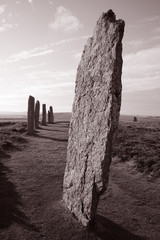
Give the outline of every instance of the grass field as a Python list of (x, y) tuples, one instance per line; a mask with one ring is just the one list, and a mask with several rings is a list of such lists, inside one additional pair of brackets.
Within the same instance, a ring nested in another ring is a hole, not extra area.
[(133, 117), (121, 117), (120, 121), (119, 128), (115, 137), (113, 148), (113, 157), (118, 157), (119, 161), (126, 162), (126, 161), (130, 162), (132, 166), (136, 168), (138, 171), (156, 178), (160, 176), (160, 118), (152, 117), (139, 117), (137, 122), (133, 122)]
[[(115, 136), (113, 147), (113, 156), (121, 162), (128, 162), (140, 172), (149, 175), (154, 178), (159, 178), (160, 176), (160, 117), (143, 117), (141, 116), (137, 117), (138, 121), (136, 122), (133, 121), (133, 116), (126, 116), (122, 115), (120, 118), (119, 128)], [(27, 118), (20, 115), (19, 117), (15, 116), (11, 116), (0, 118), (0, 147), (1, 155), (5, 148), (14, 148), (16, 145), (16, 140), (18, 144), (22, 141), (20, 134), (26, 131), (27, 124), (26, 122)], [(55, 113), (55, 121), (70, 121), (71, 113)]]
[(55, 124), (50, 124), (46, 127), (42, 126), (36, 133), (35, 136), (27, 136), (26, 131), (27, 124), (26, 118), (20, 119), (15, 118), (11, 119), (0, 120), (0, 191), (1, 195), (0, 200), (0, 239), (5, 240), (79, 240), (87, 239), (90, 240), (100, 239), (125, 240), (159, 240), (160, 232), (160, 212), (159, 208), (160, 202), (160, 164), (159, 166), (160, 148), (160, 118), (148, 117), (137, 117), (138, 122), (133, 122), (133, 116), (121, 116), (120, 120), (119, 129), (115, 137), (113, 147), (113, 159), (111, 167), (109, 186), (105, 194), (101, 197), (98, 209), (98, 214), (91, 232), (89, 232), (83, 227), (76, 220), (65, 207), (62, 201), (63, 177), (65, 167), (69, 120), (70, 120), (71, 113), (57, 113), (55, 116)]

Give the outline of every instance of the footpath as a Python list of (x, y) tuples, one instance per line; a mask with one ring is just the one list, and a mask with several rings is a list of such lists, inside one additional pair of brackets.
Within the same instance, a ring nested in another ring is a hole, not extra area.
[(0, 180), (3, 187), (3, 195), (0, 196), (0, 240), (71, 240), (84, 239), (86, 234), (86, 229), (81, 226), (65, 207), (62, 202), (63, 176), (65, 168), (68, 136), (68, 122), (56, 122), (58, 123), (42, 126), (37, 131), (36, 136), (31, 136), (23, 135), (27, 142), (22, 150), (9, 153), (12, 157), (4, 159), (1, 159), (1, 174)]
[(113, 161), (111, 168), (109, 186), (105, 194), (101, 197), (98, 209), (98, 214), (95, 220), (95, 224), (91, 226), (98, 237), (96, 238), (93, 232), (86, 230), (73, 216), (66, 208), (62, 200), (63, 182), (63, 178), (65, 167), (68, 136), (68, 122), (55, 122), (57, 123), (41, 127), (34, 136), (23, 136), (26, 140), (23, 149), (16, 151), (10, 153), (10, 157), (6, 158), (0, 160), (0, 240), (94, 240), (98, 239), (105, 240), (160, 240), (160, 181), (151, 182), (126, 164)]

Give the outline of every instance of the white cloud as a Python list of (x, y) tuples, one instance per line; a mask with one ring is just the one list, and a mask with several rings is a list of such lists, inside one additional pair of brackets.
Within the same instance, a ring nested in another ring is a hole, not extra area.
[(10, 12), (9, 15), (6, 10), (7, 10), (7, 6), (5, 5), (0, 5), (0, 15), (1, 19), (0, 24), (0, 31), (1, 33), (6, 31), (7, 30), (14, 28), (12, 27), (17, 27), (17, 24), (12, 22), (11, 23), (11, 19), (13, 15), (14, 14)]
[(4, 13), (6, 6), (7, 5), (0, 5), (0, 15)]
[(155, 29), (154, 27), (154, 32), (156, 33), (160, 33), (160, 27), (156, 27)]
[[(131, 52), (142, 50), (140, 49), (149, 48), (151, 46), (156, 46), (156, 45), (158, 46), (159, 44), (160, 36), (157, 35), (157, 36), (152, 35), (150, 38), (146, 39), (143, 38), (134, 40), (128, 41), (125, 43), (124, 48), (127, 48), (128, 50), (129, 51), (133, 51)], [(152, 30), (155, 31), (155, 30), (156, 29)]]
[(47, 64), (44, 62), (42, 62), (42, 63), (34, 65), (29, 65), (21, 66), (21, 69), (27, 70), (30, 69), (30, 70), (36, 68), (43, 67)]
[(28, 0), (29, 3), (32, 4), (33, 0)]
[(158, 25), (160, 18), (160, 16), (159, 15), (155, 15), (157, 16), (146, 17), (137, 21), (134, 25), (129, 24), (128, 27), (131, 28), (135, 29), (144, 28), (142, 27), (146, 26), (146, 24), (155, 24), (157, 23)]
[(156, 15), (157, 16), (148, 17), (143, 19), (142, 22), (144, 22), (144, 23), (158, 21), (160, 18), (160, 16)]
[(56, 11), (56, 13), (54, 17), (54, 21), (49, 24), (49, 27), (55, 30), (61, 29), (65, 32), (67, 32), (78, 31), (82, 26), (82, 25), (78, 19), (78, 18), (72, 15), (71, 11), (67, 9), (62, 6), (59, 6)]
[(63, 39), (57, 42), (51, 43), (51, 46), (55, 46), (62, 45), (68, 43), (70, 43), (76, 41), (85, 40), (89, 38), (89, 36), (82, 36), (74, 38)]
[(35, 50), (27, 51), (23, 51), (19, 53), (12, 55), (10, 58), (11, 61), (17, 61), (30, 58), (39, 56), (43, 56), (47, 55), (51, 53), (53, 53), (53, 49), (47, 49), (39, 51), (37, 50), (39, 49), (33, 49)]
[(65, 85), (66, 82), (71, 82), (73, 83), (75, 79), (76, 74), (76, 70), (60, 71), (56, 71), (45, 70), (41, 71), (34, 71), (26, 74), (25, 77), (27, 79), (33, 81), (31, 80), (36, 80), (42, 82), (43, 82), (44, 86), (50, 84), (56, 83), (60, 84), (60, 82)]
[(54, 0), (48, 0), (50, 5), (53, 5), (54, 3), (53, 4)]
[[(6, 72), (2, 72), (0, 67), (0, 80), (1, 84), (0, 93), (0, 97), (2, 101), (0, 101), (0, 109), (10, 111), (21, 111), (19, 110), (25, 111), (27, 108), (27, 101), (29, 95), (33, 95), (36, 99), (39, 99), (41, 103), (45, 103), (48, 105), (54, 104), (55, 108), (59, 112), (59, 108), (63, 106), (63, 108), (70, 110), (72, 103), (74, 95), (75, 78), (76, 74), (76, 70), (72, 69), (73, 70), (48, 70), (46, 65), (42, 67), (36, 69), (32, 68), (32, 65), (28, 65), (28, 70), (22, 68), (20, 72), (19, 69), (12, 67)], [(16, 102), (14, 103), (11, 105), (12, 98)], [(22, 100), (19, 102), (19, 96), (22, 96)]]
[(80, 52), (75, 54), (74, 55), (73, 57), (77, 60), (80, 60), (82, 55), (82, 53)]
[(125, 56), (124, 55), (123, 72), (123, 90), (127, 92), (132, 91), (143, 90), (147, 90), (155, 88), (160, 88), (160, 70), (159, 66), (160, 52), (160, 46), (156, 46), (158, 47), (143, 50), (139, 51), (136, 53), (129, 54)]
[(0, 61), (0, 65), (6, 64), (19, 61), (27, 59), (34, 57), (43, 56), (50, 54), (54, 52), (58, 52), (52, 49), (48, 49), (48, 48), (45, 44), (45, 46), (37, 48), (32, 49), (30, 50), (24, 51), (11, 55), (8, 59), (4, 60), (2, 60)]
[(14, 25), (13, 24), (5, 23), (5, 21), (3, 21), (3, 22), (0, 26), (0, 32), (3, 32), (14, 27)]

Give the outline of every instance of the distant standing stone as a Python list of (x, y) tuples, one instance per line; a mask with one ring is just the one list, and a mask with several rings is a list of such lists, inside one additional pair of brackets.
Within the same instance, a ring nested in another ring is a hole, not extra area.
[(33, 96), (29, 96), (28, 103), (28, 117), (27, 115), (28, 119), (27, 128), (27, 133), (31, 135), (35, 134), (34, 133), (35, 120), (34, 118), (35, 114), (34, 116), (34, 110), (35, 100)]
[(37, 99), (35, 109), (35, 128), (38, 128), (39, 126), (39, 121), (40, 107), (40, 103)]
[(54, 107), (50, 106), (50, 123), (54, 123), (54, 119), (53, 108)]
[(50, 120), (51, 122), (50, 117), (50, 111), (48, 109), (48, 123), (51, 123)]
[(124, 20), (116, 20), (115, 15), (111, 9), (108, 12), (101, 15), (94, 31), (93, 37), (89, 38), (83, 52), (81, 60), (78, 67), (76, 80), (75, 95), (69, 132), (69, 139), (67, 153), (67, 161), (64, 178), (63, 191), (63, 199), (70, 210), (85, 227), (93, 220), (96, 213), (98, 203), (100, 195), (106, 190), (108, 184), (109, 170), (111, 159), (112, 137), (118, 126), (120, 108), (121, 104), (121, 93), (122, 51), (122, 46), (121, 41), (123, 37), (124, 27)]
[(46, 104), (42, 104), (42, 125), (46, 125)]
[(137, 122), (137, 117), (134, 117), (133, 120), (135, 122)]

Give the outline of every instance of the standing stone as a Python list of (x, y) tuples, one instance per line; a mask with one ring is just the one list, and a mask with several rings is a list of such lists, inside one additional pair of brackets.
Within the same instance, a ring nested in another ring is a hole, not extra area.
[(34, 122), (35, 124), (34, 117), (34, 110), (35, 100), (33, 96), (29, 96), (28, 103), (28, 117), (27, 132), (28, 134), (33, 135), (34, 133), (34, 124), (35, 126)]
[(134, 117), (133, 120), (135, 122), (137, 122), (137, 117)]
[(98, 21), (92, 38), (89, 38), (83, 52), (81, 60), (78, 67), (76, 80), (75, 95), (69, 132), (69, 138), (67, 152), (67, 161), (64, 178), (63, 189), (63, 199), (70, 210), (78, 219), (85, 227), (92, 222), (95, 216), (100, 195), (107, 189), (111, 159), (112, 137), (118, 126), (119, 114), (121, 103), (121, 94), (122, 50), (122, 46), (121, 42), (123, 37), (124, 27), (124, 20), (117, 20), (112, 10), (101, 15)]
[(40, 103), (37, 99), (35, 109), (35, 128), (38, 128), (39, 126), (39, 121), (40, 107)]
[(51, 119), (49, 118), (51, 118), (50, 114), (51, 115), (50, 111), (48, 109), (48, 123), (51, 123)]
[(46, 104), (42, 104), (42, 125), (46, 125)]
[(52, 123), (54, 123), (54, 119), (53, 108), (54, 107), (50, 106), (50, 123), (54, 124)]

